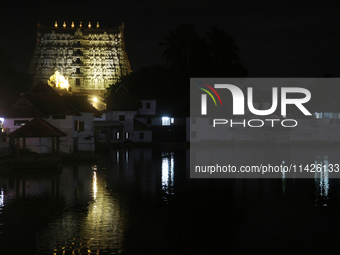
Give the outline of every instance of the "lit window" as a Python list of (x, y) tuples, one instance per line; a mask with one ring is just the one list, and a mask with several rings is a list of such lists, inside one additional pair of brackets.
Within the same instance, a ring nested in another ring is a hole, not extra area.
[(168, 117), (162, 117), (162, 126), (169, 126), (170, 124), (170, 118)]
[(172, 125), (174, 122), (174, 118), (169, 119), (172, 121), (170, 121)]
[(127, 139), (129, 139), (129, 134), (130, 133), (126, 132), (125, 137)]
[(118, 131), (116, 134), (116, 139), (119, 140), (120, 138), (120, 133)]

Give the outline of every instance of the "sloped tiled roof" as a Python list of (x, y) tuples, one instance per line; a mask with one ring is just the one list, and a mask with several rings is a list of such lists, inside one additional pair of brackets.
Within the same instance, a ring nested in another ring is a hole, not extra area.
[(29, 102), (46, 115), (62, 114), (69, 115), (76, 115), (81, 116), (81, 114), (73, 107), (68, 104), (60, 95), (46, 94), (34, 94), (28, 93), (24, 95), (23, 95)]
[(70, 96), (64, 96), (62, 97), (63, 99), (77, 110), (84, 113), (86, 112), (89, 113), (98, 113), (98, 110), (91, 105), (91, 104), (86, 96), (77, 96), (74, 95)]
[(48, 117), (36, 107), (29, 102), (28, 100), (23, 97), (21, 97), (15, 104), (11, 106), (6, 108), (5, 110), (1, 111), (1, 116), (7, 118), (33, 118), (37, 116), (46, 117)]
[(53, 125), (38, 117), (32, 120), (25, 125), (8, 135), (11, 138), (18, 138), (23, 137), (27, 138), (38, 137), (60, 137), (67, 136), (67, 134), (61, 131)]

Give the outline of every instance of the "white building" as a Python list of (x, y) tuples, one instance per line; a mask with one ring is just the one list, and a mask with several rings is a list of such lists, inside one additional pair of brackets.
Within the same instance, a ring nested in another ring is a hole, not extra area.
[[(81, 151), (95, 151), (93, 135), (93, 114), (98, 111), (88, 103), (88, 99), (84, 97), (74, 96), (61, 96), (49, 86), (45, 84), (39, 84), (32, 89), (27, 93), (21, 96), (16, 103), (4, 110), (0, 114), (3, 119), (4, 117), (3, 129), (8, 134), (16, 130), (27, 123), (34, 118), (38, 116), (42, 118), (49, 123), (68, 135), (60, 138), (60, 151), (67, 153)], [(50, 153), (52, 149), (51, 139), (45, 138), (31, 138), (26, 140), (26, 148), (37, 153)]]

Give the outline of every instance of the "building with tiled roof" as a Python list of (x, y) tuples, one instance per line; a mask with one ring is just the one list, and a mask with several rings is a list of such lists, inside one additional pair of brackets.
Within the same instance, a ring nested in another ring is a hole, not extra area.
[[(60, 152), (94, 151), (93, 115), (98, 112), (90, 103), (87, 99), (87, 97), (74, 95), (70, 96), (62, 96), (57, 93), (47, 84), (40, 84), (20, 97), (17, 102), (1, 111), (0, 117), (4, 119), (3, 128), (7, 134), (14, 134), (19, 129), (37, 117), (42, 119), (57, 129), (62, 131), (67, 136), (60, 138)], [(27, 147), (33, 151), (41, 153), (45, 153), (50, 152), (51, 148), (50, 140), (41, 138), (32, 138), (27, 141)], [(24, 131), (25, 129), (20, 129)]]

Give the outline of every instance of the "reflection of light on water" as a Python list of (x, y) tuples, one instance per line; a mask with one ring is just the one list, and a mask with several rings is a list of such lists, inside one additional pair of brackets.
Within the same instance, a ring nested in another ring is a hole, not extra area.
[(83, 236), (92, 237), (88, 242), (92, 249), (87, 252), (94, 252), (95, 250), (99, 251), (99, 247), (112, 250), (115, 249), (119, 251), (122, 247), (123, 237), (123, 218), (126, 216), (121, 213), (119, 202), (106, 190), (106, 183), (97, 178), (96, 172), (94, 172), (93, 179), (93, 196), (95, 200), (89, 204), (87, 216), (84, 224), (82, 228)]
[(128, 165), (129, 157), (129, 152), (130, 151), (126, 150), (126, 156), (125, 154), (126, 160), (126, 165)]
[(327, 156), (324, 156), (323, 160), (321, 160), (318, 156), (315, 162), (315, 166), (319, 167), (320, 171), (315, 170), (314, 179), (315, 177), (316, 191), (316, 200), (319, 204), (320, 205), (327, 206), (326, 200), (328, 200), (329, 188), (329, 179), (328, 166), (329, 162)]
[(0, 207), (3, 207), (4, 205), (4, 193), (3, 188), (1, 188), (0, 199)]
[(97, 194), (97, 178), (96, 171), (94, 171), (93, 174), (93, 197), (95, 201)]
[(118, 254), (123, 253), (124, 232), (126, 224), (127, 211), (123, 209), (116, 195), (108, 190), (105, 178), (102, 178), (100, 170), (93, 171), (94, 167), (92, 167), (91, 172), (92, 176), (88, 175), (89, 186), (88, 193), (94, 199), (89, 199), (87, 209), (81, 212), (80, 214), (76, 211), (68, 210), (63, 216), (59, 224), (51, 225), (46, 232), (53, 233), (53, 239), (54, 254), (103, 254)]
[[(282, 195), (284, 196), (286, 192), (286, 174), (283, 170), (282, 173), (282, 180), (281, 178), (282, 186)], [(282, 161), (282, 165), (284, 166), (285, 162), (286, 161)]]
[(162, 161), (162, 188), (166, 193), (167, 194), (172, 194), (172, 189), (174, 185), (174, 157), (173, 153), (168, 153), (170, 154), (163, 154)]

